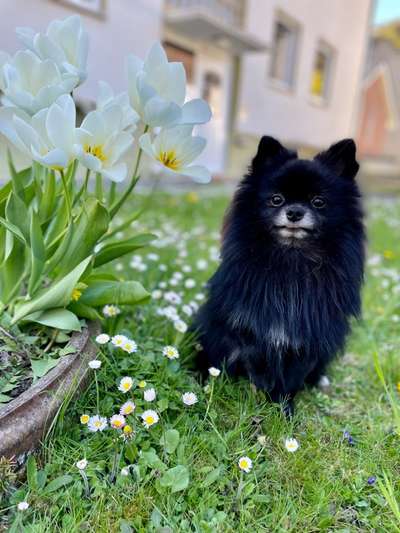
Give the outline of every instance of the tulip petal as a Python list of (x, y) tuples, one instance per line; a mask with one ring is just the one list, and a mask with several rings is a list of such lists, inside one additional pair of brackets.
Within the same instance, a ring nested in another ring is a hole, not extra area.
[(182, 114), (181, 109), (178, 105), (172, 102), (169, 102), (157, 96), (150, 99), (146, 104), (144, 110), (144, 120), (146, 124), (152, 127), (158, 126), (163, 127), (170, 126), (176, 123), (180, 120)]
[(109, 179), (114, 182), (118, 183), (123, 181), (126, 177), (127, 173), (127, 166), (124, 162), (119, 164), (113, 166), (113, 167), (105, 169), (102, 170), (101, 173), (104, 177)]
[(62, 150), (58, 148), (51, 150), (46, 154), (42, 155), (37, 152), (33, 146), (32, 149), (32, 154), (34, 159), (39, 162), (46, 166), (56, 168), (60, 167), (61, 168), (66, 168), (69, 164), (69, 158), (67, 154)]
[(194, 165), (192, 166), (186, 167), (179, 169), (179, 174), (185, 175), (190, 177), (194, 179), (194, 181), (204, 184), (208, 184), (211, 180), (211, 175), (209, 171), (206, 167), (198, 165)]
[(155, 152), (151, 141), (151, 137), (149, 133), (145, 133), (140, 137), (139, 141), (139, 145), (142, 150), (150, 157), (154, 159), (155, 157)]
[(182, 108), (182, 115), (181, 124), (204, 124), (210, 120), (212, 115), (211, 110), (208, 104), (205, 100), (201, 99), (193, 99), (184, 104)]

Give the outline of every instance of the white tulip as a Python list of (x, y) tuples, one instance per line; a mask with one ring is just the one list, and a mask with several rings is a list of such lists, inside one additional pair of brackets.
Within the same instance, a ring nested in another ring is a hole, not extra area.
[(41, 110), (31, 118), (27, 115), (20, 112), (14, 113), (11, 121), (2, 120), (11, 109), (4, 108), (0, 114), (0, 131), (20, 150), (28, 156), (45, 166), (58, 169), (66, 168), (76, 157), (75, 148), (76, 142), (75, 129), (76, 114), (75, 103), (70, 95), (61, 95), (49, 108)]
[(180, 124), (201, 124), (209, 121), (212, 114), (207, 103), (201, 99), (196, 99), (185, 103), (186, 87), (186, 76), (183, 64), (176, 62), (168, 62), (167, 56), (160, 43), (156, 43), (150, 50), (144, 62), (139, 58), (133, 55), (127, 57), (128, 91), (132, 107), (137, 111), (145, 124), (151, 127), (165, 127)]
[(137, 112), (131, 107), (128, 94), (125, 92), (119, 94), (115, 96), (113, 90), (109, 84), (103, 81), (99, 81), (99, 93), (96, 102), (96, 109), (102, 111), (116, 105), (121, 107), (123, 114), (121, 129), (130, 133), (134, 132), (140, 118)]
[(3, 72), (3, 68), (4, 64), (10, 61), (10, 56), (6, 52), (0, 51), (0, 91), (4, 91), (5, 89), (5, 81)]
[(55, 20), (50, 23), (45, 34), (41, 33), (36, 33), (32, 28), (17, 28), (16, 31), (18, 37), (25, 45), (41, 59), (50, 59), (56, 63), (61, 72), (71, 74), (78, 78), (78, 84), (80, 84), (86, 79), (87, 73), (86, 69), (89, 43), (88, 34), (82, 25), (81, 18), (77, 15), (73, 15), (63, 20)]
[(78, 146), (76, 147), (79, 161), (87, 168), (115, 182), (121, 182), (126, 178), (127, 172), (127, 165), (120, 160), (131, 146), (133, 142), (133, 137), (127, 132), (121, 130), (123, 123), (123, 111), (120, 105), (112, 105), (103, 110), (96, 110), (89, 113), (83, 121), (81, 127), (77, 129)]
[(149, 133), (142, 135), (139, 141), (140, 146), (146, 154), (169, 170), (176, 173), (192, 177), (196, 181), (203, 183), (208, 183), (211, 179), (210, 173), (205, 167), (198, 165), (190, 165), (195, 158), (202, 152), (207, 141), (203, 138), (198, 136), (192, 136), (192, 126), (176, 126), (171, 128), (161, 130), (159, 134), (155, 136), (154, 141)]
[(61, 74), (59, 69), (53, 61), (49, 60), (43, 61), (30, 51), (18, 51), (11, 60), (4, 64), (2, 70), (4, 82), (4, 94), (3, 103), (18, 107), (32, 115), (54, 103), (59, 96), (70, 93), (77, 83), (77, 77), (71, 74)]

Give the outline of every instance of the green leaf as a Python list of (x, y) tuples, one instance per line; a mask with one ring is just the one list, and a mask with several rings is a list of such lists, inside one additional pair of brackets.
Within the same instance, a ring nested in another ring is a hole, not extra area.
[(4, 215), (4, 209), (6, 201), (9, 196), (12, 189), (12, 182), (8, 181), (4, 186), (0, 188), (0, 213), (3, 217)]
[(172, 493), (178, 492), (186, 489), (189, 483), (189, 472), (187, 468), (181, 464), (166, 471), (160, 479), (160, 485), (163, 487), (167, 487), (171, 488)]
[(0, 224), (14, 235), (22, 244), (26, 244), (26, 240), (23, 234), (19, 228), (7, 220), (2, 217), (0, 217)]
[(31, 300), (17, 306), (15, 312), (12, 322), (13, 325), (19, 320), (30, 314), (37, 312), (66, 306), (70, 303), (72, 292), (76, 285), (88, 266), (93, 257), (89, 256), (73, 269), (68, 275), (41, 291)]
[(96, 281), (91, 283), (83, 293), (79, 301), (84, 304), (95, 307), (97, 307), (112, 303), (118, 305), (129, 305), (141, 303), (147, 300), (150, 295), (139, 282), (131, 281)]
[(30, 490), (33, 491), (37, 490), (38, 486), (37, 481), (37, 466), (35, 458), (32, 454), (28, 458), (26, 465), (27, 477), (28, 485)]
[(93, 253), (95, 246), (100, 238), (106, 233), (110, 220), (109, 215), (107, 210), (96, 198), (90, 197), (85, 202), (82, 208), (82, 211), (74, 225), (72, 238), (67, 250), (58, 267), (58, 276), (64, 275), (77, 265), (84, 258)]
[(63, 308), (49, 309), (41, 313), (35, 313), (24, 318), (25, 321), (33, 322), (57, 329), (69, 331), (81, 331), (81, 327), (77, 316), (72, 312)]
[(45, 176), (44, 183), (44, 189), (42, 198), (39, 207), (39, 216), (42, 223), (50, 219), (52, 215), (55, 211), (56, 195), (56, 180), (55, 176), (54, 171), (48, 171)]
[(6, 206), (5, 212), (7, 221), (18, 228), (23, 235), (27, 243), (31, 242), (30, 241), (30, 219), (29, 215), (28, 210), (23, 200), (13, 192), (9, 196)]
[(123, 241), (110, 243), (102, 248), (95, 256), (94, 268), (98, 267), (126, 254), (130, 253), (147, 245), (157, 237), (152, 234), (142, 234)]
[(0, 271), (0, 299), (3, 304), (7, 304), (18, 292), (24, 277), (25, 257), (25, 247), (18, 241), (14, 239), (12, 251), (8, 256), (7, 260), (2, 265)]
[(45, 271), (50, 275), (54, 271), (56, 267), (60, 262), (66, 253), (70, 245), (72, 239), (73, 231), (73, 224), (71, 223), (65, 233), (63, 237), (61, 237), (62, 241), (58, 243), (58, 246), (53, 254), (47, 262)]
[(32, 208), (31, 215), (30, 233), (31, 255), (31, 271), (28, 286), (28, 294), (31, 296), (41, 280), (41, 276), (43, 272), (46, 258), (46, 252), (44, 244), (43, 236), (38, 216)]
[(207, 475), (202, 482), (201, 485), (202, 488), (205, 488), (211, 485), (220, 478), (222, 470), (222, 467), (217, 467), (207, 474)]
[(45, 358), (37, 359), (31, 359), (31, 365), (33, 376), (34, 381), (42, 377), (47, 374), (50, 370), (58, 364), (59, 359), (53, 359), (50, 357)]
[(46, 249), (51, 248), (65, 233), (66, 227), (68, 224), (68, 216), (65, 197), (62, 197), (60, 201), (56, 204), (55, 211), (55, 215), (51, 220), (46, 230), (45, 235), (45, 241)]
[(172, 454), (176, 449), (178, 445), (180, 437), (180, 435), (178, 431), (174, 429), (168, 429), (162, 436), (160, 440), (160, 445), (164, 447), (167, 453)]
[(84, 318), (88, 320), (102, 320), (103, 318), (96, 309), (90, 306), (84, 304), (79, 301), (73, 302), (67, 308), (80, 318)]
[(50, 493), (54, 492), (67, 485), (73, 482), (74, 478), (70, 475), (63, 475), (56, 478), (47, 484), (45, 491), (46, 493)]

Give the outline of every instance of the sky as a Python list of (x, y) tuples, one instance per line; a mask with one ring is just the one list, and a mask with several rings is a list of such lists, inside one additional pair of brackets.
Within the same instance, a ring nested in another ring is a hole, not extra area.
[(400, 19), (400, 0), (376, 0), (376, 5), (374, 19), (374, 24), (382, 24), (396, 18)]

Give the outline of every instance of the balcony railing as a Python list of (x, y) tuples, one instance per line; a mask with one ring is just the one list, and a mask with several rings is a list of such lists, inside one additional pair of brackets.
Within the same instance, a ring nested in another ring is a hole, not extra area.
[(242, 28), (243, 24), (245, 8), (245, 0), (166, 0), (166, 4), (167, 10), (175, 10), (179, 9), (186, 10), (200, 10), (206, 13), (213, 18), (217, 19), (224, 24), (238, 28)]

